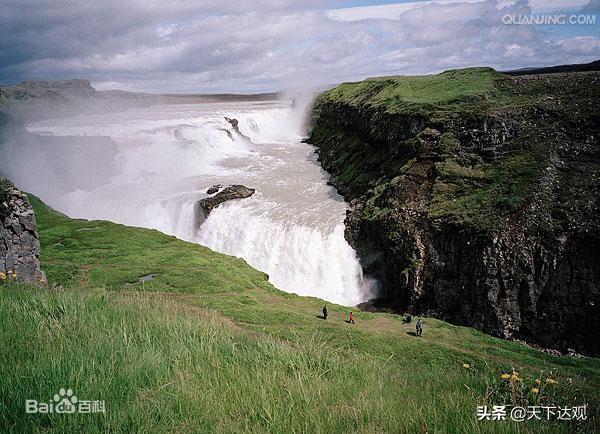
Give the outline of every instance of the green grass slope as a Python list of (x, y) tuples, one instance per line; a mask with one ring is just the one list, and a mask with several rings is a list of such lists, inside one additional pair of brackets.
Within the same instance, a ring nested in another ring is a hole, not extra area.
[[(0, 285), (0, 432), (441, 432), (591, 432), (599, 427), (597, 415), (600, 360), (551, 356), (516, 343), (499, 340), (473, 330), (426, 318), (423, 338), (412, 336), (413, 325), (403, 325), (399, 316), (358, 312), (356, 326), (344, 322), (348, 309), (332, 305), (327, 322), (318, 318), (323, 301), (282, 293), (269, 284), (266, 276), (238, 260), (154, 231), (99, 221), (70, 220), (31, 197), (37, 216), (42, 245), (42, 265), (55, 289), (35, 289), (12, 283)], [(547, 421), (508, 422), (476, 421), (476, 405), (510, 403), (571, 405), (585, 401), (591, 406), (587, 422)], [(72, 388), (79, 399), (106, 401), (106, 413), (91, 414), (25, 415), (25, 399), (50, 400), (61, 387)], [(521, 380), (502, 380), (501, 374), (517, 371)], [(543, 382), (539, 394), (531, 392), (537, 377)], [(141, 282), (140, 277), (153, 274), (155, 279)], [(546, 377), (557, 380), (558, 384), (546, 384)]]
[(502, 76), (492, 68), (466, 68), (458, 70), (451, 70), (435, 75), (379, 77), (371, 78), (358, 82), (344, 83), (320, 95), (320, 98), (334, 102), (339, 101), (354, 106), (384, 107), (389, 113), (405, 113), (439, 111), (446, 109), (456, 114), (458, 108), (471, 108), (476, 103), (486, 101), (492, 103), (508, 102), (507, 96), (497, 88), (495, 82)]

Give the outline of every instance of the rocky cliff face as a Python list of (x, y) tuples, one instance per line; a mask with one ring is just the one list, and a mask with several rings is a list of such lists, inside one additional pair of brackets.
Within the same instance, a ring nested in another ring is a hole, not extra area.
[(600, 98), (600, 75), (596, 73), (559, 74), (512, 78), (487, 69), (449, 71), (438, 76), (376, 79), (340, 86), (319, 96), (315, 105), (311, 142), (317, 145), (323, 166), (332, 174), (332, 181), (352, 204), (346, 219), (346, 237), (360, 254), (365, 271), (381, 280), (381, 297), (373, 305), (436, 316), (507, 338), (520, 338), (562, 350), (570, 348), (593, 354), (600, 353), (600, 215), (600, 119), (597, 109)]
[(39, 261), (40, 243), (36, 228), (36, 222), (34, 212), (28, 201), (27, 197), (4, 179), (0, 177), (0, 272), (6, 274), (10, 272), (15, 275), (18, 280), (31, 283), (47, 283), (45, 275), (41, 270)]

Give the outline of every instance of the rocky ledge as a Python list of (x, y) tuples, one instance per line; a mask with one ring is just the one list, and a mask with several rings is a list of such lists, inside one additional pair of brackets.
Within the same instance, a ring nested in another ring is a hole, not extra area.
[[(255, 189), (249, 188), (243, 185), (231, 185), (214, 195), (214, 196), (202, 199), (198, 203), (199, 209), (201, 210), (204, 219), (209, 215), (212, 210), (224, 202), (237, 199), (242, 199), (250, 197), (255, 193)], [(214, 192), (213, 188), (218, 186), (213, 186), (210, 190)]]
[(5, 178), (0, 178), (0, 272), (5, 275), (10, 274), (15, 276), (18, 280), (30, 283), (47, 283), (45, 275), (41, 269), (39, 259), (40, 245), (34, 212), (28, 201), (27, 196), (14, 187)]

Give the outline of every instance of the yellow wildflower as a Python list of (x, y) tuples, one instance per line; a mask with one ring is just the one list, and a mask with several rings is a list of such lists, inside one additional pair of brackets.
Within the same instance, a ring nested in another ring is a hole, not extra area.
[(535, 383), (539, 385), (540, 383), (541, 385), (541, 380), (540, 379), (536, 379), (535, 382)]
[(522, 380), (519, 376), (518, 372), (513, 372), (511, 376), (510, 375), (510, 380), (513, 381), (522, 381)]
[(510, 378), (510, 374), (506, 373), (505, 373), (501, 375), (501, 378), (504, 379), (508, 379)]
[(532, 392), (535, 394), (539, 393), (539, 388), (532, 388)]
[(546, 381), (547, 384), (557, 384), (557, 381), (551, 378), (547, 378)]
[(464, 363), (462, 364), (463, 368), (468, 369), (470, 368), (470, 364)]

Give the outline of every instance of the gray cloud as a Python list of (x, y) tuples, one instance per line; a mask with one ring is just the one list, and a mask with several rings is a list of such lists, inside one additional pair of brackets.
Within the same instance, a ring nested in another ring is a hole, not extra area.
[(377, 75), (434, 72), (452, 67), (488, 65), (503, 69), (554, 63), (573, 63), (593, 60), (600, 50), (598, 35), (573, 32), (565, 35), (549, 33), (539, 26), (507, 26), (501, 18), (508, 13), (530, 14), (531, 8), (525, 0), (475, 1), (415, 4), (394, 15), (393, 19), (361, 17), (361, 10), (350, 11), (351, 20), (341, 21), (333, 19), (327, 8), (341, 6), (343, 2), (294, 1), (290, 0), (241, 2), (132, 0), (83, 2), (72, 0), (5, 0), (0, 7), (0, 82), (14, 82), (28, 79), (85, 77), (101, 88), (115, 87), (136, 90), (180, 92), (261, 91), (302, 84), (322, 84)]

